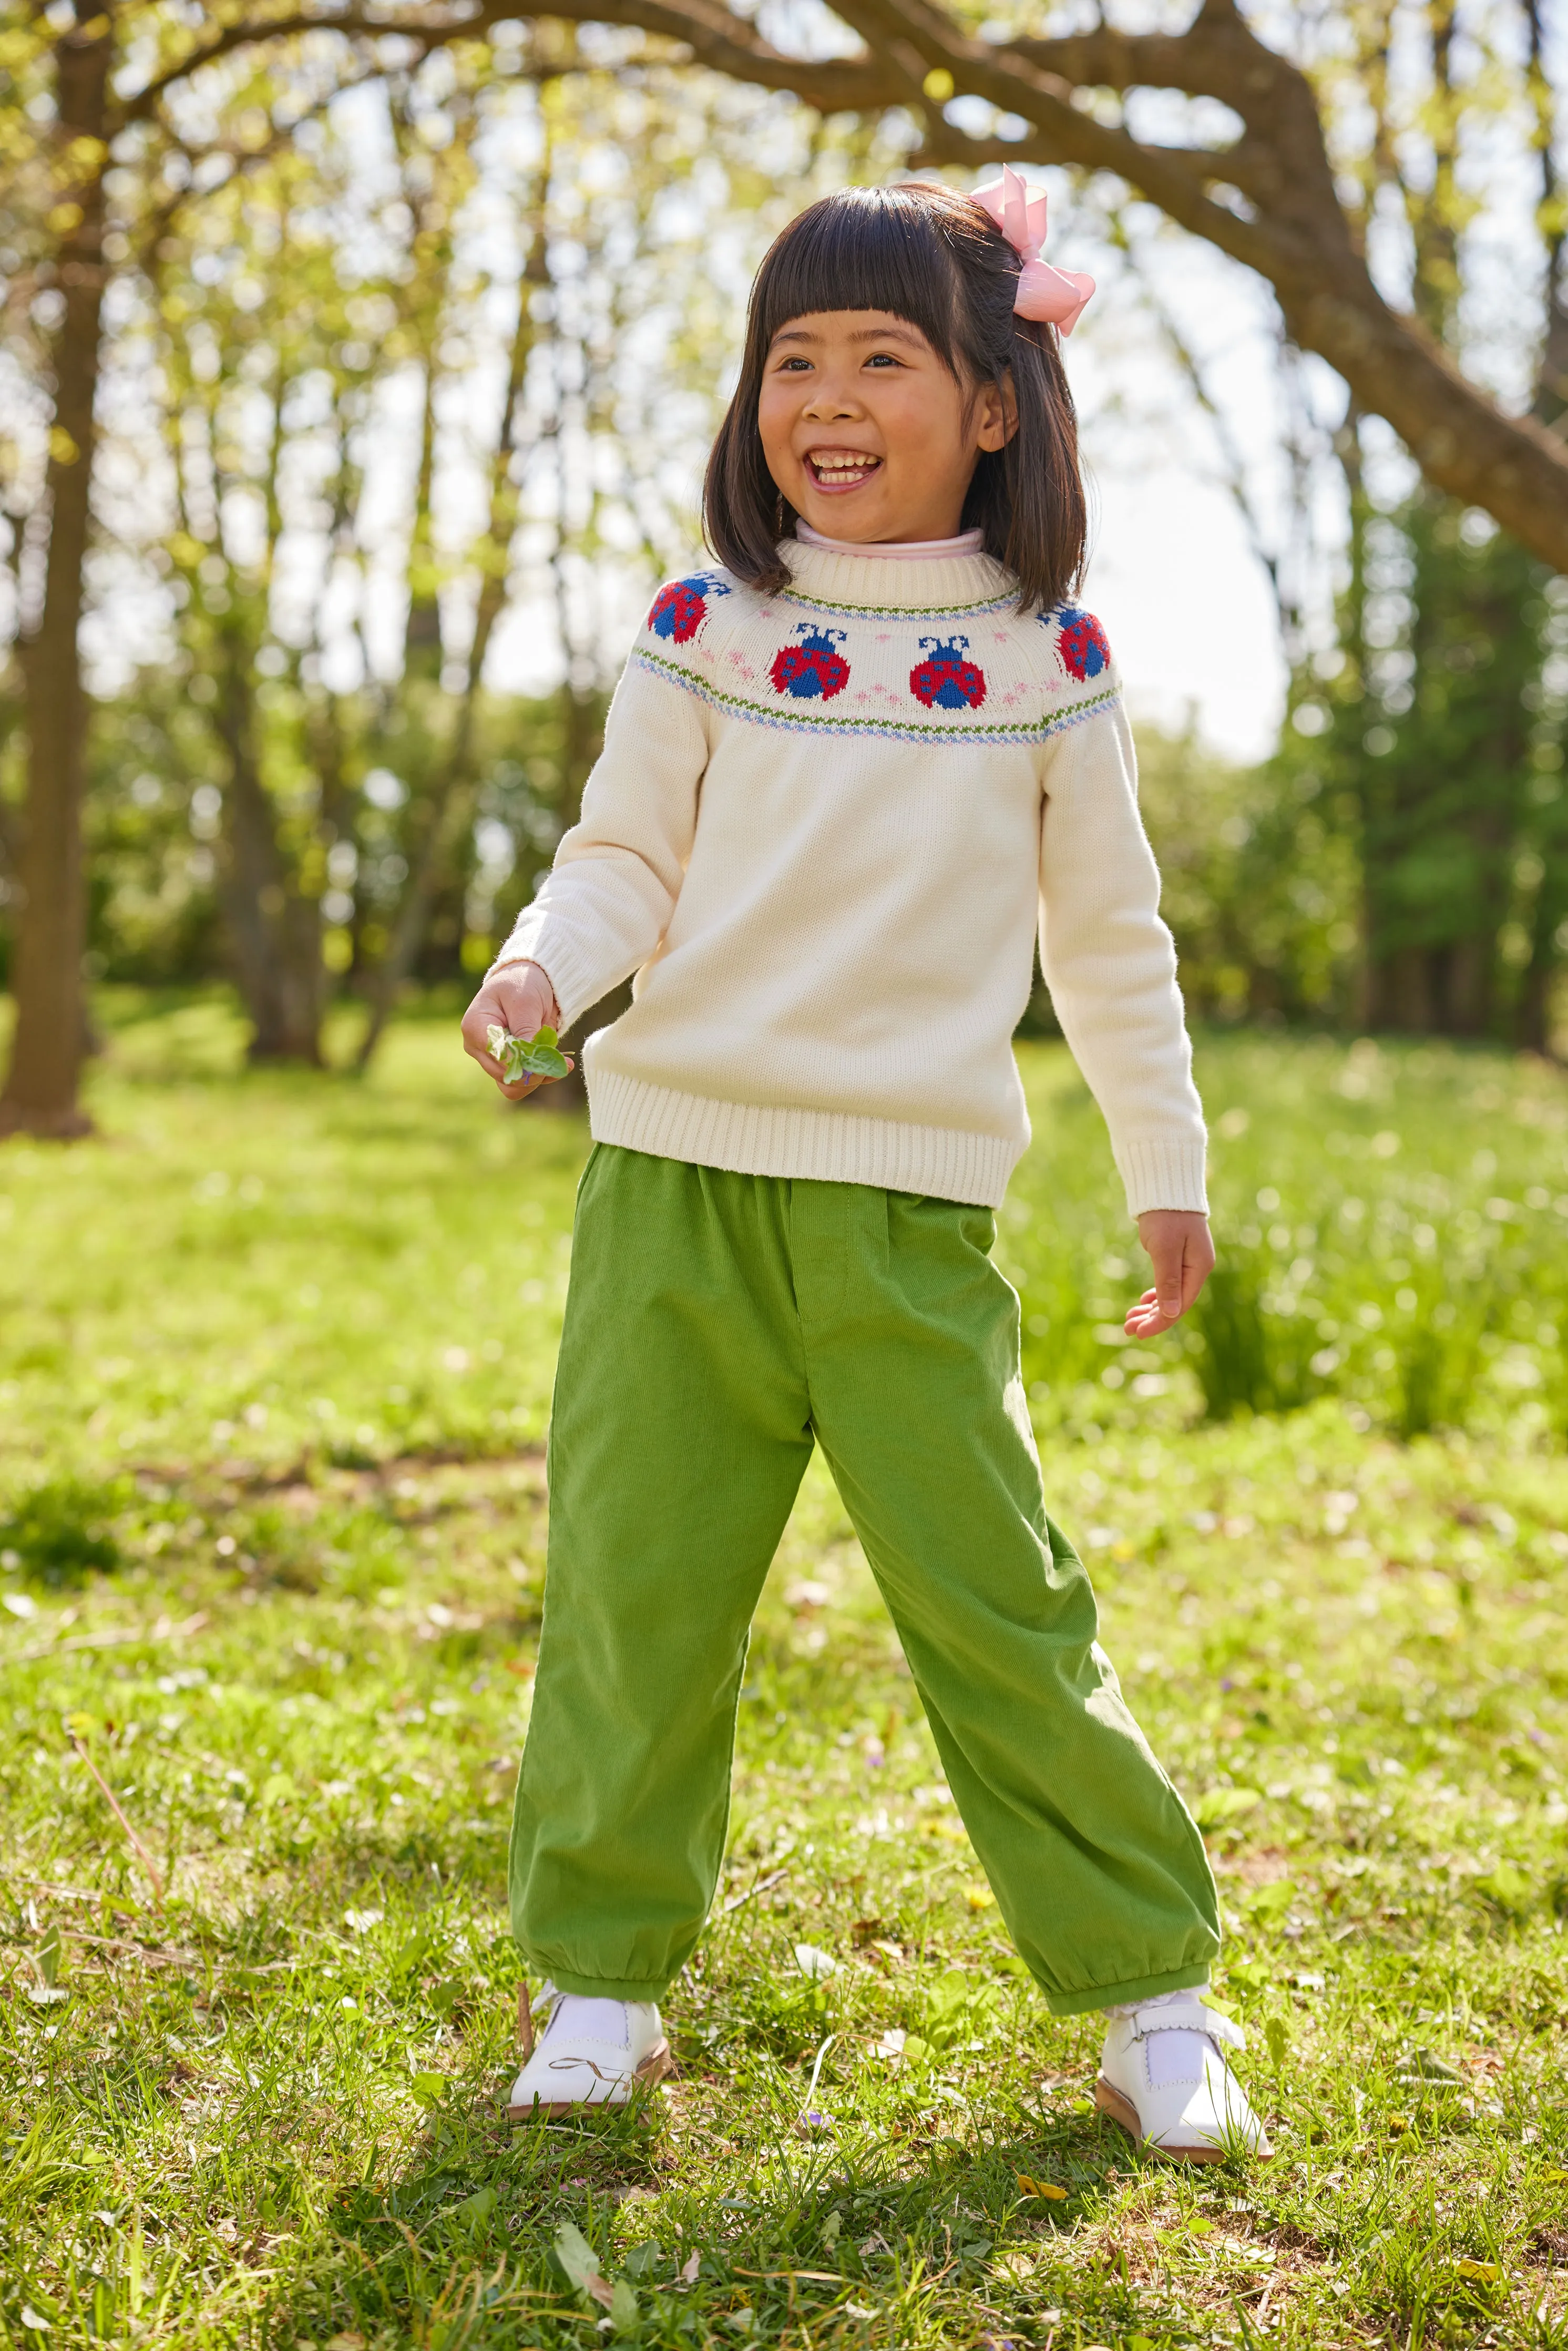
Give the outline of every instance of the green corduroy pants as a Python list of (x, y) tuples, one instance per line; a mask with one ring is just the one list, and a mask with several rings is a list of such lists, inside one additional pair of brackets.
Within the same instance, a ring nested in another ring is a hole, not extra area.
[(1217, 1895), (1200, 1835), (1134, 1722), (1097, 1637), (1097, 1608), (1083, 1565), (1048, 1515), (1019, 1374), (1017, 1295), (990, 1261), (990, 1210), (861, 1186), (746, 1176), (599, 1144), (582, 1178), (549, 1443), (549, 1540), (541, 1645), (511, 1839), (513, 1928), (526, 1962), (570, 1992), (647, 2000), (663, 1995), (699, 1938), (724, 1855), (737, 1702), (752, 1614), (814, 1443), (821, 1444), (902, 1641), (954, 1796), (1011, 1936), (1054, 2011), (1066, 2014), (1201, 1983), (1218, 1944)]

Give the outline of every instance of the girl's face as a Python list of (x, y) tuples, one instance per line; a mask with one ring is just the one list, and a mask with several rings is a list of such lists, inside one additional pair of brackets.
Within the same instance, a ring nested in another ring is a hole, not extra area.
[(864, 543), (916, 541), (956, 535), (966, 496), (979, 454), (1003, 447), (1016, 423), (1011, 402), (994, 385), (961, 386), (917, 327), (888, 312), (862, 310), (814, 313), (790, 320), (775, 336), (766, 361), (758, 406), (758, 424), (769, 474), (784, 496), (808, 526), (827, 536)]

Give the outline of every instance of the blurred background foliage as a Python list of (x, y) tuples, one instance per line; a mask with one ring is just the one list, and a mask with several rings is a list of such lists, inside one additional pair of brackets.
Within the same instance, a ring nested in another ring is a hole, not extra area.
[[(695, 494), (758, 255), (777, 226), (815, 192), (904, 165), (907, 125), (858, 126), (632, 49), (611, 31), (516, 23), (343, 89), (306, 54), (235, 66), (210, 120), (191, 124), (137, 195), (137, 248), (119, 235), (91, 581), (92, 711), (87, 817), (92, 975), (137, 986), (233, 982), (248, 1017), (251, 1057), (317, 1062), (334, 1002), (361, 1016), (336, 1052), (365, 1066), (402, 995), (480, 972), (575, 817), (616, 672), (653, 582), (693, 559)], [(1222, 759), (1196, 735), (1141, 727), (1144, 799), (1192, 1009), (1200, 1020), (1453, 1036), (1559, 1051), (1568, 1025), (1568, 800), (1562, 785), (1568, 680), (1568, 583), (1396, 464), (1352, 405), (1326, 444), (1346, 523), (1332, 609), (1312, 613), (1288, 584), (1317, 525), (1299, 503), (1269, 569), (1291, 677), (1280, 747), (1252, 767)], [(1492, 103), (1427, 24), (1434, 103), (1416, 132), (1386, 55), (1386, 13), (1343, 11), (1338, 75), (1375, 128), (1356, 152), (1365, 221), (1393, 202), (1407, 228), (1410, 298), (1435, 336), (1465, 350), (1458, 253), (1476, 212), (1458, 163)], [(1560, 420), (1568, 329), (1557, 295), (1563, 229), (1537, 19), (1526, 10), (1540, 104), (1541, 225), (1549, 283), (1531, 397), (1543, 422)], [(15, 653), (0, 670), (0, 983), (15, 888), (23, 753)], [(14, 613), (27, 609), (34, 429), (22, 401), (7, 457), (9, 548), (0, 569)], [(1173, 352), (1229, 446), (1196, 358), (1166, 320)], [(1025, 1028), (1052, 1029), (1040, 991)], [(17, 387), (29, 381), (12, 306)], [(1092, 191), (1113, 231), (1126, 218)]]

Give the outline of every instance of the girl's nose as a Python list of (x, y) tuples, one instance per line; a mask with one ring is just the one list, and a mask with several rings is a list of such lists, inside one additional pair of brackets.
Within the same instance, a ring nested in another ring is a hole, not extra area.
[(859, 415), (862, 412), (852, 389), (848, 385), (820, 378), (802, 412), (806, 416), (821, 421)]

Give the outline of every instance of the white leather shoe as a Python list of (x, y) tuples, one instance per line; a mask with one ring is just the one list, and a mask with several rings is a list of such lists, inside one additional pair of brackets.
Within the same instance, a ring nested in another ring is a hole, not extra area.
[[(586, 2105), (626, 2104), (638, 2086), (652, 2086), (672, 2070), (673, 2062), (656, 2004), (563, 1994), (549, 1982), (530, 2007), (525, 1985), (519, 1995), (518, 2014), (525, 2062), (511, 2092), (507, 2111), (509, 2117), (558, 2116)], [(533, 2017), (549, 2008), (548, 2020), (536, 2043)]]
[(1163, 1999), (1111, 2018), (1094, 2094), (1095, 2105), (1141, 2143), (1176, 2158), (1216, 2162), (1233, 2153), (1268, 2158), (1272, 2153), (1262, 2125), (1227, 2061), (1224, 2048), (1245, 2049), (1243, 2030), (1203, 2003), (1199, 1992), (1179, 1999)]

